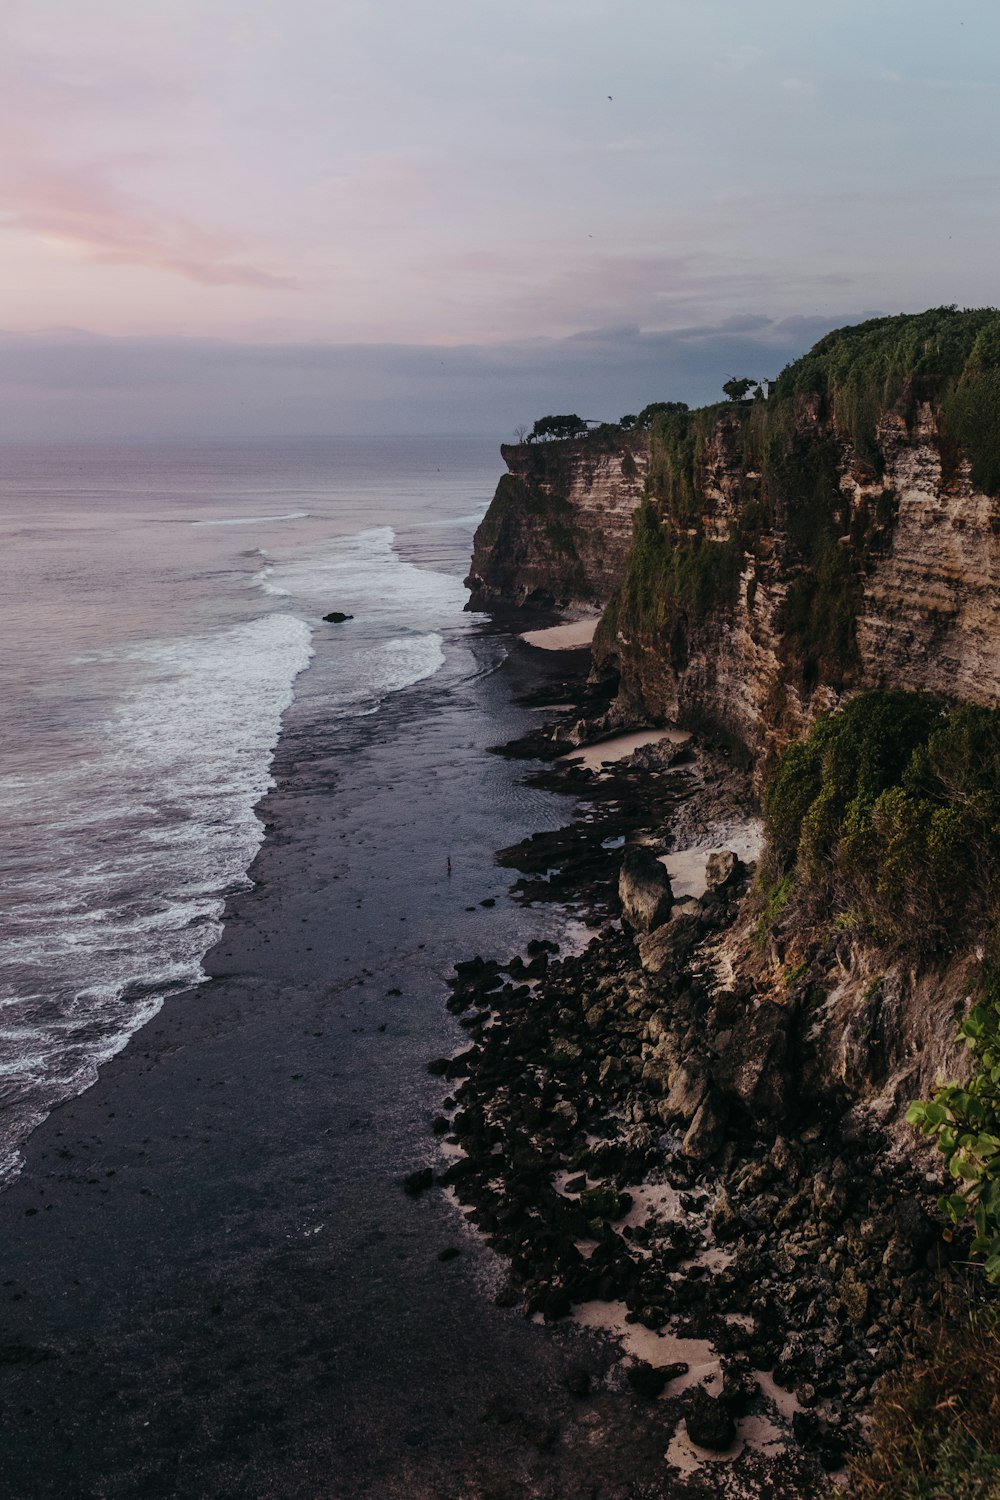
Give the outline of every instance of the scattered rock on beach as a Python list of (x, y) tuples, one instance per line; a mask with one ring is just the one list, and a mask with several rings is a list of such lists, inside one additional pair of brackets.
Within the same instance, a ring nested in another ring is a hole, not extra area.
[(735, 1425), (730, 1413), (720, 1399), (712, 1396), (703, 1386), (696, 1386), (690, 1395), (685, 1416), (685, 1424), (691, 1441), (701, 1447), (716, 1451), (724, 1451), (732, 1445), (736, 1435)]
[(640, 844), (626, 849), (619, 878), (619, 892), (624, 918), (634, 931), (647, 933), (665, 923), (670, 918), (673, 902), (670, 878), (665, 868), (650, 850)]

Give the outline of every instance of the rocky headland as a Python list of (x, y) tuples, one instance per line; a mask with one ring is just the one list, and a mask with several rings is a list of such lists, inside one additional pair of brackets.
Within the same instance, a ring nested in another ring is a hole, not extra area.
[[(665, 1494), (827, 1494), (832, 1471), (857, 1494), (901, 1494), (921, 1421), (908, 1406), (956, 1326), (989, 1306), (1000, 1259), (996, 1116), (996, 870), (1000, 852), (1000, 314), (943, 310), (840, 330), (783, 373), (767, 398), (661, 411), (648, 428), (503, 449), (509, 470), (477, 535), (469, 583), (477, 606), (601, 611), (587, 688), (563, 687), (546, 729), (507, 750), (549, 762), (533, 772), (577, 800), (572, 824), (502, 853), (525, 903), (559, 900), (598, 933), (579, 953), (547, 948), (458, 964), (448, 1004), (470, 1036), (466, 1050), (432, 1064), (451, 1088), (435, 1127), (451, 1154), (437, 1175), (511, 1267), (503, 1299), (536, 1317), (605, 1327), (622, 1338), (627, 1379), (663, 1430)], [(970, 1418), (943, 1458), (921, 1455), (941, 1494), (975, 1494), (992, 1452)], [(568, 759), (573, 748), (649, 725), (689, 730), (602, 766)], [(972, 1409), (956, 1376), (949, 1410)]]

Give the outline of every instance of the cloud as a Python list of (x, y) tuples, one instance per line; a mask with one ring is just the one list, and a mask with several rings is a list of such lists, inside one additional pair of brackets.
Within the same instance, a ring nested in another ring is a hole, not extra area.
[(576, 410), (609, 421), (657, 399), (682, 399), (693, 405), (719, 399), (722, 381), (735, 372), (771, 377), (834, 325), (831, 320), (802, 315), (778, 321), (749, 316), (738, 323), (693, 324), (675, 332), (641, 333), (634, 327), (598, 328), (560, 339), (537, 338), (490, 345), (253, 344), (179, 338), (123, 339), (90, 336), (67, 330), (31, 335), (0, 333), (0, 442), (37, 441), (253, 438), (263, 435), (327, 436), (358, 433), (493, 433), (499, 442), (521, 423), (553, 410)]
[(165, 271), (207, 286), (231, 285), (269, 290), (287, 290), (297, 286), (295, 278), (268, 271), (243, 259), (245, 248), (235, 236), (213, 232), (179, 216), (160, 219), (134, 197), (112, 184), (99, 169), (71, 169), (31, 159), (0, 167), (0, 221), (9, 228), (24, 230), (45, 240), (74, 249), (94, 263), (138, 266)]

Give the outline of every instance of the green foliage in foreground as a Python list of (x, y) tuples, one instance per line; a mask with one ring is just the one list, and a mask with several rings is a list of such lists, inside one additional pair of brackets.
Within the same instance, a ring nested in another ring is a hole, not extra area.
[(844, 915), (873, 942), (916, 955), (950, 951), (990, 930), (1000, 889), (1000, 712), (968, 705), (950, 709), (923, 695), (899, 691), (862, 694), (837, 713), (819, 719), (807, 737), (789, 747), (775, 764), (763, 799), (773, 872), (796, 871), (796, 898), (814, 910), (825, 906), (833, 921)]
[(951, 1084), (937, 1090), (931, 1101), (911, 1104), (906, 1119), (934, 1141), (944, 1157), (956, 1189), (939, 1200), (939, 1209), (956, 1223), (971, 1215), (976, 1229), (971, 1253), (985, 1257), (985, 1273), (991, 1282), (1000, 1284), (1000, 973), (994, 969), (986, 985), (984, 996), (960, 1025), (959, 1034), (973, 1053), (974, 1071), (967, 1085)]
[[(997, 953), (1000, 856), (1000, 712), (970, 705), (949, 708), (924, 695), (898, 691), (860, 695), (839, 712), (819, 720), (805, 739), (790, 746), (776, 762), (763, 800), (774, 883), (757, 932), (761, 940), (786, 906), (797, 902), (810, 921), (821, 908), (835, 926), (850, 926), (870, 942), (916, 960), (980, 943)], [(912, 1104), (906, 1119), (934, 1141), (945, 1158), (955, 1188), (941, 1200), (941, 1208), (955, 1223), (971, 1215), (977, 1228), (972, 1252), (984, 1256), (987, 1277), (1000, 1284), (1000, 962), (988, 965), (982, 997), (962, 1023), (959, 1033), (973, 1054), (972, 1078), (938, 1089), (930, 1101)]]

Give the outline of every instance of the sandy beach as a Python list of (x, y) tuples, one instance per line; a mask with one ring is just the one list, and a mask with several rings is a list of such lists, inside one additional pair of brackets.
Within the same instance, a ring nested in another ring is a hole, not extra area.
[(675, 746), (686, 743), (692, 738), (688, 733), (672, 728), (661, 728), (634, 731), (612, 737), (567, 753), (560, 759), (567, 763), (576, 763), (598, 773), (603, 767), (625, 759), (640, 748), (665, 742)]
[(561, 624), (521, 634), (519, 639), (526, 644), (543, 650), (560, 651), (589, 648), (593, 639), (599, 617)]

